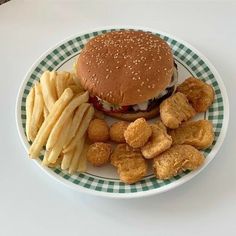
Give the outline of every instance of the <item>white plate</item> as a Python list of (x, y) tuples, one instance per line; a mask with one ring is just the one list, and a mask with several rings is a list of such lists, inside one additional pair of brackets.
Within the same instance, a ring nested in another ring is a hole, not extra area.
[(116, 27), (112, 29), (101, 29), (86, 33), (73, 36), (67, 39), (45, 52), (34, 64), (28, 72), (19, 90), (16, 107), (16, 118), (19, 135), (26, 150), (30, 147), (26, 137), (24, 128), (25, 126), (25, 103), (26, 97), (31, 87), (37, 79), (38, 81), (40, 76), (44, 70), (71, 70), (73, 62), (85, 43), (91, 38), (97, 35), (114, 30), (127, 28), (130, 29), (149, 31), (162, 37), (172, 47), (178, 67), (180, 81), (181, 81), (192, 75), (205, 81), (213, 86), (216, 94), (216, 98), (214, 103), (206, 113), (197, 115), (196, 119), (204, 118), (211, 120), (214, 126), (215, 140), (212, 146), (203, 152), (206, 157), (205, 163), (200, 169), (190, 172), (188, 171), (169, 180), (159, 180), (154, 177), (151, 170), (143, 180), (135, 184), (129, 185), (123, 183), (119, 181), (115, 168), (109, 165), (101, 168), (96, 168), (89, 166), (87, 172), (83, 174), (75, 174), (71, 176), (65, 171), (61, 170), (60, 167), (50, 169), (41, 165), (41, 159), (34, 160), (37, 165), (50, 176), (62, 183), (74, 189), (101, 196), (120, 198), (128, 198), (145, 196), (164, 192), (174, 188), (188, 181), (202, 171), (210, 162), (215, 156), (223, 142), (227, 130), (229, 115), (229, 107), (227, 94), (224, 85), (220, 76), (212, 64), (202, 54), (187, 43), (165, 33), (153, 30), (133, 27)]

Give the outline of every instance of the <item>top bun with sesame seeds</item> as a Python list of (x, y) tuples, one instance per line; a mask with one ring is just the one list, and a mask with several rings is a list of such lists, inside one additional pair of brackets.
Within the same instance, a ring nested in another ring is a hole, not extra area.
[[(76, 67), (77, 76), (82, 86), (89, 91), (91, 97), (95, 97), (100, 101), (105, 101), (105, 105), (112, 104), (112, 111), (118, 107), (122, 107), (122, 112), (124, 107), (132, 106), (146, 102), (151, 99), (155, 99), (167, 89), (170, 84), (174, 73), (174, 63), (172, 51), (168, 44), (158, 36), (148, 32), (129, 30), (121, 30), (107, 33), (97, 36), (87, 42), (84, 48), (81, 52), (77, 60)], [(133, 113), (147, 110), (134, 110)], [(132, 117), (137, 117), (133, 114)]]

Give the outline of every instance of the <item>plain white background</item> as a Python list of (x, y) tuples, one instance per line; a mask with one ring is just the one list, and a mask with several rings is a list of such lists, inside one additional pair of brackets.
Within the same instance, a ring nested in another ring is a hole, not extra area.
[[(23, 235), (118, 235), (182, 235), (236, 235), (236, 219), (236, 139), (235, 135), (236, 107), (235, 91), (236, 87), (236, 2), (174, 1), (44, 1), (12, 1), (0, 7), (0, 105), (1, 109), (0, 136), (0, 235), (4, 236)], [(70, 35), (95, 28), (118, 24), (118, 25), (137, 25), (157, 29), (174, 35), (187, 41), (208, 57), (218, 70), (222, 77), (228, 93), (230, 104), (230, 120), (229, 129), (224, 144), (213, 162), (199, 175), (191, 181), (176, 189), (160, 195), (146, 198), (131, 200), (114, 200), (95, 197), (70, 190), (56, 182), (41, 172), (33, 162), (29, 160), (17, 134), (14, 111), (17, 91), (26, 72), (33, 62), (47, 49)]]

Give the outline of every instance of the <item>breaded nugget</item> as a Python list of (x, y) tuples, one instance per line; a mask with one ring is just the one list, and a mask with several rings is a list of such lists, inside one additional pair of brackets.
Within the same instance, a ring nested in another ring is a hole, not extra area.
[(89, 139), (93, 142), (106, 142), (109, 138), (109, 127), (105, 120), (99, 119), (93, 119), (90, 123), (88, 129), (88, 135)]
[(152, 130), (152, 135), (150, 139), (141, 149), (142, 154), (146, 159), (150, 159), (153, 158), (166, 150), (170, 147), (172, 143), (172, 139), (167, 133), (166, 127), (165, 127), (161, 121), (160, 121), (156, 124), (152, 124), (150, 125)]
[(208, 84), (204, 82), (199, 79), (192, 77), (190, 77), (177, 87), (177, 91), (182, 93), (185, 94), (191, 105), (192, 105), (196, 112), (206, 112), (209, 107), (213, 103), (215, 94), (213, 88)]
[(195, 148), (189, 145), (175, 145), (169, 149), (153, 159), (153, 163), (154, 173), (158, 179), (169, 179), (181, 173), (186, 170), (194, 170), (201, 166), (203, 164), (204, 160), (204, 155), (199, 151)]
[(196, 121), (190, 121), (180, 124), (182, 125), (178, 128), (169, 132), (173, 140), (173, 144), (188, 144), (193, 146), (198, 149), (203, 149), (207, 148), (212, 145), (212, 144), (214, 140), (214, 133), (213, 126), (211, 122), (207, 120), (200, 120)]
[(89, 146), (87, 154), (87, 160), (93, 165), (98, 167), (103, 165), (109, 162), (111, 151), (112, 150), (111, 145), (107, 143), (97, 142), (98, 143), (93, 143), (93, 144)]
[(130, 146), (134, 148), (138, 148), (144, 146), (150, 137), (152, 133), (151, 127), (149, 125), (144, 118), (138, 118), (128, 126), (124, 133), (124, 136), (126, 141)]
[(143, 178), (147, 173), (147, 168), (148, 170), (147, 164), (145, 160), (138, 149), (134, 149), (128, 145), (126, 144), (121, 144), (117, 145), (111, 156), (111, 164), (117, 168), (119, 176), (122, 182), (129, 184), (135, 183), (136, 182)]
[(181, 122), (186, 121), (193, 117), (196, 113), (192, 106), (189, 103), (186, 96), (179, 92), (163, 101), (160, 105), (160, 115), (161, 119), (165, 126), (172, 129), (178, 128), (181, 123)]
[(129, 124), (128, 122), (124, 121), (118, 121), (120, 122), (116, 122), (111, 125), (110, 130), (110, 137), (112, 141), (119, 143), (123, 143), (125, 142), (124, 133), (127, 128)]

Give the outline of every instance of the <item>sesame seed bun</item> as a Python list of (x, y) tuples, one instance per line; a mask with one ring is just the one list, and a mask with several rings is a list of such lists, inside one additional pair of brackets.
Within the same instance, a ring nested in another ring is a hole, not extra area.
[(110, 103), (122, 106), (138, 104), (146, 101), (152, 98), (165, 89), (170, 83), (174, 68), (174, 63), (171, 49), (167, 43), (159, 37), (151, 33), (140, 31), (123, 30), (108, 33), (98, 36), (90, 40), (85, 46), (77, 60), (77, 74), (81, 84), (90, 94), (98, 97)]

